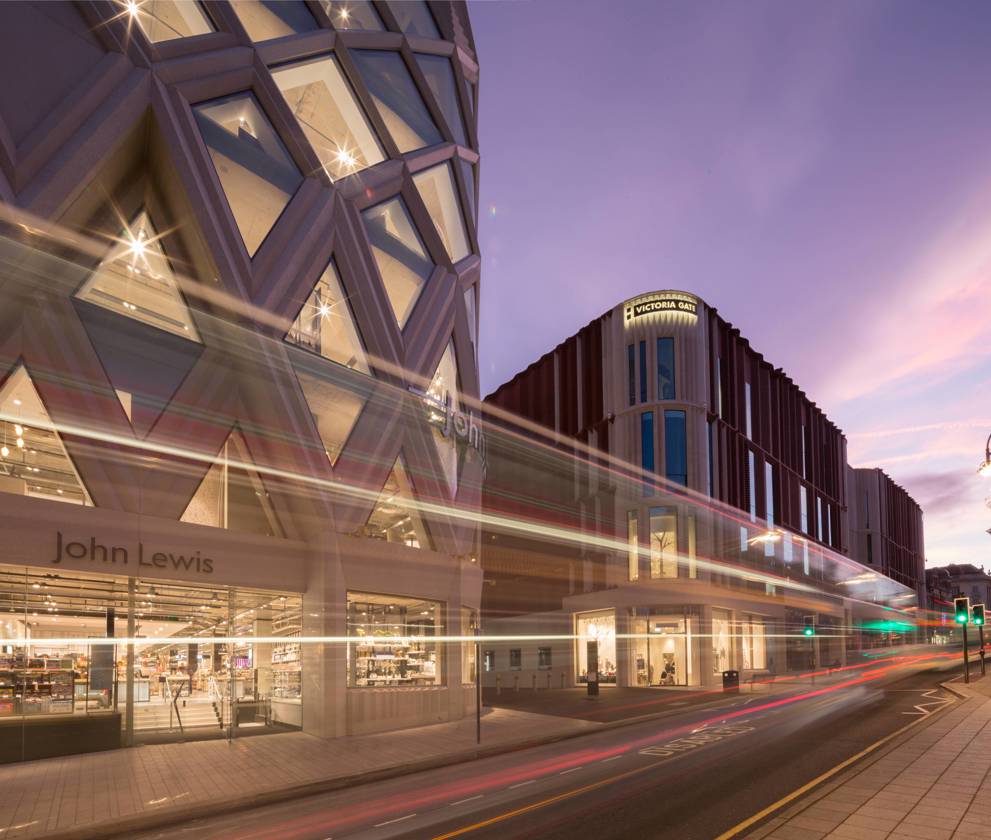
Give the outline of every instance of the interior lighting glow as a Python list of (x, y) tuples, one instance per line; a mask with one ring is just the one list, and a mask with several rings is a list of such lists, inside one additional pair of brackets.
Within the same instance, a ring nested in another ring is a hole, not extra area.
[(9, 456), (10, 452), (9, 448), (4, 444), (0, 449), (0, 456), (5, 458)]
[(138, 14), (139, 10), (138, 3), (133, 0), (129, 0), (126, 4), (126, 11), (132, 18), (136, 18)]

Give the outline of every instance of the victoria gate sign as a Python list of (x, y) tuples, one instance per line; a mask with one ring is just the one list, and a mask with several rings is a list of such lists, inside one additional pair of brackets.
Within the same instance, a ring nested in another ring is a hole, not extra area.
[(684, 313), (693, 316), (697, 316), (697, 300), (689, 295), (678, 293), (659, 293), (635, 299), (624, 305), (624, 321), (627, 323), (642, 316), (658, 313)]

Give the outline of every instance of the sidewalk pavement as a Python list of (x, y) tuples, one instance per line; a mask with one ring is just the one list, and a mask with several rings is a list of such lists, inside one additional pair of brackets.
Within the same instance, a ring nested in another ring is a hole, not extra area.
[(931, 721), (895, 740), (893, 748), (884, 748), (879, 758), (855, 769), (746, 836), (752, 840), (884, 840), (951, 840), (991, 838), (991, 675), (967, 685), (954, 681), (952, 688), (962, 699)]
[(64, 836), (95, 837), (152, 826), (158, 822), (212, 815), (242, 803), (247, 807), (263, 804), (269, 795), (287, 799), (287, 789), (316, 792), (366, 780), (440, 766), (529, 743), (594, 731), (602, 724), (497, 708), (483, 715), (481, 749), (476, 744), (475, 717), (403, 731), (328, 740), (296, 732), (236, 739), (152, 745), (0, 766), (0, 839)]

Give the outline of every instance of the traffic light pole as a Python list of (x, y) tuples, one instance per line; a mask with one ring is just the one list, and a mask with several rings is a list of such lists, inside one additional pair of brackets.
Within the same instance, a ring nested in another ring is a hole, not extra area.
[(969, 684), (970, 680), (968, 647), (968, 642), (967, 623), (961, 624), (963, 636), (963, 650), (964, 672), (964, 682)]
[(983, 678), (986, 674), (985, 650), (984, 627), (982, 623), (979, 627), (980, 650), (979, 651), (981, 670), (981, 675)]

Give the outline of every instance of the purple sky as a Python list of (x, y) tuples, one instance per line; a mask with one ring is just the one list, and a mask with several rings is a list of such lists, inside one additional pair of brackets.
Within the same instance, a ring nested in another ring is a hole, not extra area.
[(626, 296), (668, 286), (696, 292), (737, 326), (768, 359), (784, 368), (847, 434), (852, 464), (881, 466), (923, 505), (928, 563), (988, 562), (991, 482), (976, 475), (991, 417), (991, 2), (881, 2), (593, 2), (473, 2), (470, 7), (481, 65), (482, 393), (486, 393)]

